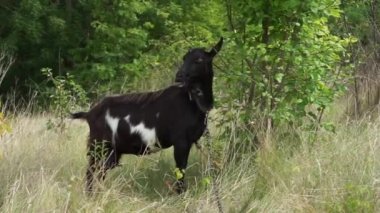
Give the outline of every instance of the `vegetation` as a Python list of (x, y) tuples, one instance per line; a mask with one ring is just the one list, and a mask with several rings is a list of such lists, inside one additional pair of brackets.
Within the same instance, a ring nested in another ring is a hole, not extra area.
[[(94, 197), (87, 197), (84, 192), (84, 175), (87, 163), (85, 153), (86, 139), (88, 130), (85, 123), (68, 121), (68, 129), (62, 133), (46, 129), (46, 121), (51, 119), (51, 115), (34, 115), (22, 114), (12, 118), (13, 134), (2, 138), (1, 150), (3, 155), (0, 165), (0, 181), (3, 187), (0, 188), (1, 212), (80, 211), (131, 212), (135, 211), (152, 212), (176, 212), (186, 210), (190, 212), (217, 212), (214, 190), (204, 179), (210, 176), (207, 158), (196, 149), (192, 149), (187, 176), (189, 188), (185, 194), (178, 196), (169, 189), (166, 183), (175, 181), (173, 170), (172, 150), (166, 150), (146, 157), (126, 156), (122, 159), (122, 166), (111, 171), (99, 194)], [(373, 121), (365, 119), (357, 122), (344, 122), (338, 125), (336, 133), (322, 131), (318, 140), (312, 143), (310, 134), (301, 129), (287, 130), (299, 134), (298, 141), (282, 132), (272, 133), (274, 140), (279, 144), (270, 150), (263, 150), (243, 155), (236, 153), (232, 157), (232, 163), (224, 163), (220, 174), (214, 179), (219, 182), (219, 194), (224, 212), (275, 212), (279, 211), (290, 212), (297, 211), (320, 212), (376, 212), (379, 208), (379, 179), (380, 163), (378, 159), (380, 152), (379, 144), (380, 138), (378, 131), (380, 127), (380, 120)], [(232, 143), (241, 143), (241, 138), (235, 138), (230, 141), (213, 141), (213, 143), (225, 143), (226, 146)], [(219, 158), (212, 154), (213, 159), (224, 161), (228, 156), (224, 154)], [(223, 153), (229, 153), (226, 147)]]
[[(234, 1), (230, 0), (187, 1), (173, 0), (119, 0), (115, 1), (93, 0), (5, 0), (0, 3), (0, 150), (0, 212), (31, 211), (143, 211), (176, 212), (180, 210), (208, 212), (217, 210), (217, 186), (221, 203), (226, 212), (310, 211), (319, 212), (376, 212), (380, 210), (379, 198), (380, 162), (377, 157), (380, 153), (379, 122), (380, 82), (378, 72), (380, 65), (380, 3), (376, 0), (285, 0)], [(75, 109), (86, 109), (105, 95), (162, 88), (172, 83), (179, 64), (188, 48), (212, 45), (222, 35), (226, 44), (215, 62), (214, 91), (217, 105), (210, 115), (211, 138), (201, 141), (211, 155), (211, 159), (193, 148), (189, 170), (189, 190), (183, 195), (174, 195), (168, 186), (175, 178), (172, 172), (174, 168), (171, 150), (145, 157), (128, 156), (123, 158), (123, 166), (113, 170), (96, 197), (86, 197), (83, 191), (83, 179), (86, 165), (85, 142), (88, 131), (86, 125), (66, 119), (67, 113)]]

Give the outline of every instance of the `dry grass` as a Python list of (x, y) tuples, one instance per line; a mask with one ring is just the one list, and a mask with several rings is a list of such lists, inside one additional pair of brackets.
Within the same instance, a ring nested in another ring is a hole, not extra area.
[[(2, 153), (2, 158), (0, 162), (0, 184), (4, 187), (0, 187), (0, 209), (4, 212), (35, 212), (56, 211), (63, 212), (77, 210), (89, 212), (100, 211), (115, 212), (124, 211), (159, 212), (176, 212), (180, 209), (186, 209), (191, 212), (198, 210), (208, 211), (216, 208), (210, 188), (202, 184), (202, 179), (208, 175), (205, 171), (205, 160), (194, 148), (190, 161), (187, 176), (190, 186), (188, 192), (180, 196), (173, 194), (165, 183), (174, 179), (172, 172), (174, 165), (171, 149), (147, 157), (124, 156), (122, 160), (123, 166), (111, 171), (105, 183), (99, 187), (100, 189), (97, 195), (91, 198), (86, 196), (84, 192), (84, 174), (87, 163), (85, 143), (88, 132), (87, 124), (77, 121), (67, 121), (68, 129), (62, 133), (47, 128), (48, 119), (52, 117), (45, 115), (27, 116), (17, 116), (12, 121), (13, 133), (1, 137), (0, 149)], [(248, 177), (242, 177), (240, 181), (247, 181)], [(234, 192), (229, 189), (224, 196)], [(230, 187), (238, 188), (234, 182)]]
[[(184, 194), (179, 196), (172, 193), (164, 182), (173, 181), (172, 171), (174, 166), (171, 149), (149, 156), (142, 157), (124, 156), (122, 160), (123, 166), (112, 170), (95, 197), (87, 197), (84, 192), (83, 180), (86, 164), (85, 146), (88, 129), (87, 125), (79, 121), (66, 121), (67, 130), (62, 133), (47, 128), (47, 121), (53, 117), (49, 115), (19, 115), (11, 120), (12, 133), (2, 137), (0, 143), (0, 208), (0, 212), (70, 212), (74, 211), (97, 212), (218, 212), (211, 185), (204, 184), (204, 178), (209, 176), (206, 160), (196, 149), (192, 150), (187, 177), (190, 189)], [(292, 130), (297, 137), (284, 137), (280, 133), (273, 136), (276, 146), (269, 150), (258, 151), (256, 155), (245, 153), (243, 159), (224, 165), (222, 172), (218, 179), (221, 183), (219, 190), (225, 212), (376, 212), (380, 211), (380, 158), (380, 121), (372, 119), (354, 123), (348, 122), (337, 126), (337, 133), (321, 132), (317, 141), (311, 144), (309, 131)], [(213, 141), (227, 147), (228, 143), (239, 143), (239, 137), (229, 141)]]

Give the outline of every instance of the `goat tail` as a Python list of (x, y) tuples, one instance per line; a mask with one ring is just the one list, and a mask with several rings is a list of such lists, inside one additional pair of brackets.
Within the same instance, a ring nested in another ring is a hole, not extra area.
[(89, 113), (85, 112), (77, 112), (75, 113), (71, 113), (71, 118), (74, 119), (85, 119), (87, 118), (87, 114)]

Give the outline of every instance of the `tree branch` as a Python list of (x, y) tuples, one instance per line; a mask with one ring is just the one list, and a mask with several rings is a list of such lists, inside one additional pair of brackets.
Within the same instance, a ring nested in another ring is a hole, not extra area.
[(9, 69), (13, 63), (14, 63), (15, 59), (12, 54), (11, 54), (7, 51), (3, 49), (0, 53), (0, 86), (3, 80), (4, 80), (5, 76), (9, 70)]

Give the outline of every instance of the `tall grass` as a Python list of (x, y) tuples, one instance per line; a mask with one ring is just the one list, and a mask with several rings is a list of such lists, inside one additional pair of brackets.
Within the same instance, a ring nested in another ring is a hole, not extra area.
[(86, 141), (89, 127), (83, 122), (65, 120), (67, 129), (61, 132), (47, 125), (52, 116), (47, 114), (20, 114), (11, 119), (12, 132), (1, 137), (0, 146), (0, 212), (45, 212), (49, 211), (64, 212), (80, 211), (93, 212), (218, 212), (215, 200), (215, 192), (206, 180), (212, 178), (218, 183), (219, 195), (225, 212), (376, 212), (380, 211), (380, 147), (380, 122), (376, 119), (365, 119), (353, 122), (349, 121), (338, 124), (336, 133), (320, 131), (316, 142), (309, 132), (299, 129), (290, 129), (272, 133), (272, 149), (258, 150), (254, 153), (227, 153), (231, 143), (246, 143), (240, 137), (232, 137), (227, 140), (213, 134), (212, 146), (217, 145), (224, 150), (217, 156), (213, 152), (213, 158), (221, 163), (221, 173), (217, 176), (209, 170), (208, 158), (194, 148), (192, 151), (187, 172), (188, 191), (181, 195), (174, 194), (169, 188), (174, 179), (172, 172), (174, 165), (171, 149), (145, 157), (123, 156), (122, 166), (111, 171), (107, 177), (105, 182), (97, 186), (97, 195), (89, 197), (84, 194), (84, 175), (87, 164), (86, 153)]

